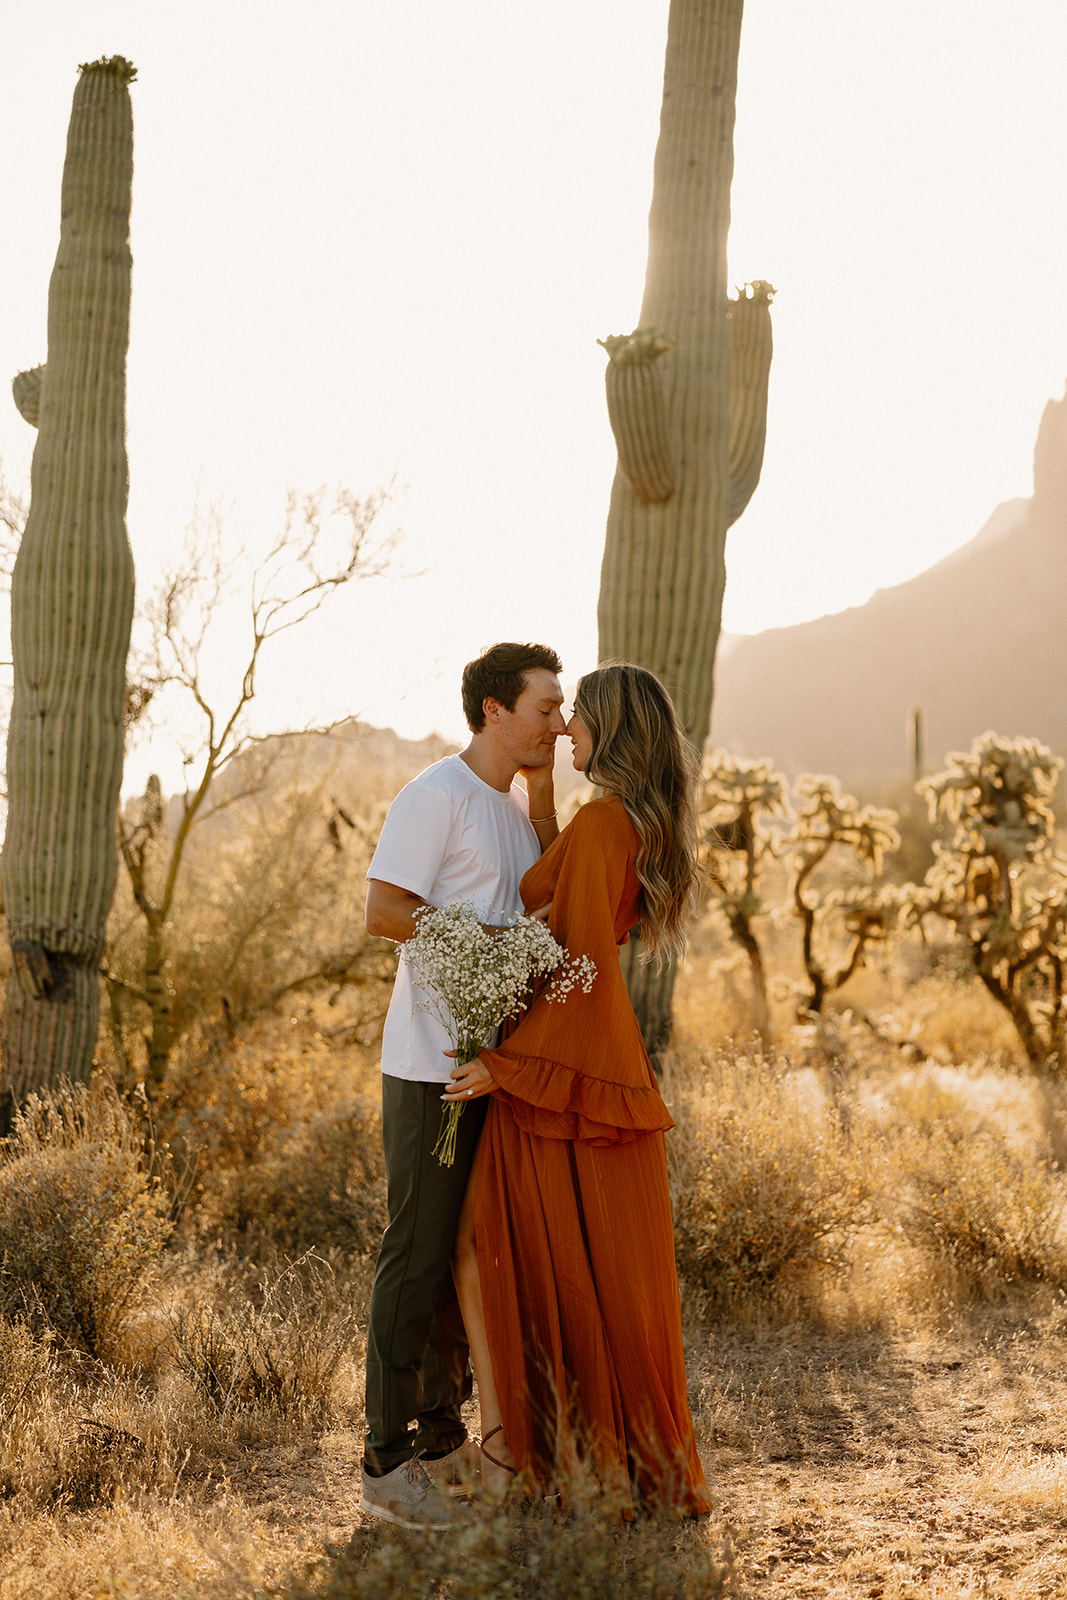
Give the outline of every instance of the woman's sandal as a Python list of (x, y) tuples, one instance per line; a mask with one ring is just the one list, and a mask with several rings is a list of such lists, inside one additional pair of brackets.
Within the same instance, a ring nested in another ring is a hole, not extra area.
[[(502, 1461), (487, 1448), (487, 1442), (498, 1434), (503, 1434), (503, 1424), (499, 1424), (491, 1430), (480, 1442), (480, 1449), (483, 1456), (495, 1467), (508, 1474), (513, 1481), (517, 1476), (517, 1468), (510, 1464)], [(511, 1487), (511, 1483), (496, 1486), (501, 1500), (507, 1499)]]

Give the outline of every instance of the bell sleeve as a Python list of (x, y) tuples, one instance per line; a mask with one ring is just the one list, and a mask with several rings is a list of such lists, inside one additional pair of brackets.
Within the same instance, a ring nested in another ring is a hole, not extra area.
[(551, 983), (540, 991), (500, 1047), (480, 1052), (497, 1085), (495, 1094), (508, 1103), (519, 1127), (538, 1136), (610, 1144), (674, 1126), (654, 1079), (619, 964), (618, 946), (636, 912), (636, 881), (633, 870), (638, 838), (620, 803), (594, 800), (585, 806), (523, 879), (523, 899), (531, 908), (552, 899), (548, 928), (572, 956), (589, 956), (598, 970), (588, 995), (575, 986), (562, 1000), (553, 1000)]

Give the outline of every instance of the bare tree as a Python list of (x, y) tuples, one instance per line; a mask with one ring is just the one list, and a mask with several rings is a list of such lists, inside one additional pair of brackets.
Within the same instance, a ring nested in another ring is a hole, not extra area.
[[(151, 778), (135, 816), (120, 821), (120, 849), (133, 897), (145, 924), (143, 981), (132, 985), (110, 970), (105, 973), (113, 994), (121, 990), (148, 1007), (147, 1077), (151, 1086), (163, 1083), (173, 1042), (171, 1021), (172, 999), (167, 976), (167, 939), (190, 833), (194, 827), (264, 788), (281, 737), (254, 733), (248, 722), (264, 651), (274, 639), (310, 621), (334, 592), (350, 584), (384, 574), (391, 564), (397, 535), (380, 536), (375, 525), (391, 491), (387, 486), (362, 499), (345, 490), (289, 494), (282, 529), (252, 572), (246, 620), (246, 647), (236, 684), (227, 696), (214, 692), (206, 683), (205, 658), (210, 637), (219, 629), (233, 585), (234, 563), (224, 558), (221, 519), (215, 509), (194, 518), (180, 560), (165, 575), (145, 610), (151, 639), (129, 688), (128, 709), (132, 722), (144, 715), (159, 697), (179, 695), (192, 708), (195, 733), (182, 741), (185, 786), (176, 799), (176, 821), (168, 828), (159, 779)], [(236, 781), (218, 790), (219, 777), (257, 745), (262, 758), (235, 771)], [(344, 526), (345, 537), (334, 541), (332, 558), (325, 555), (327, 524)]]

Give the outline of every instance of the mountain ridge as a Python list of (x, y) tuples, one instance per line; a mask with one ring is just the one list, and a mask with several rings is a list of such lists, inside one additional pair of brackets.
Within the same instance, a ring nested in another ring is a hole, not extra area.
[(1059, 752), (1067, 749), (1067, 395), (1045, 405), (1035, 448), (1033, 497), (1000, 503), (973, 538), (907, 582), (874, 592), (865, 604), (792, 626), (722, 640), (710, 741), (746, 758), (767, 757), (790, 774), (804, 770), (834, 773), (851, 785), (895, 779), (909, 774), (906, 735), (913, 707), (921, 707), (926, 727), (927, 770), (936, 770), (949, 750), (968, 748), (973, 738), (987, 730), (1039, 738)]

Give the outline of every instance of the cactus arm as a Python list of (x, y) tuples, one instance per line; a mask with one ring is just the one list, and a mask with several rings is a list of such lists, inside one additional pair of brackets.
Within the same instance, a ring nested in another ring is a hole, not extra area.
[(758, 484), (763, 462), (766, 432), (769, 375), (772, 355), (772, 332), (770, 305), (775, 291), (769, 283), (758, 280), (746, 286), (731, 303), (728, 315), (730, 323), (730, 498), (728, 517), (730, 526), (741, 516)]
[[(41, 999), (40, 959), (19, 961), (9, 985), (3, 1025), (4, 1093), (17, 1099), (62, 1075), (87, 1078), (95, 1045), (100, 960), (116, 871), (116, 811), (124, 749), (125, 666), (133, 608), (133, 568), (125, 521), (128, 482), (125, 434), (125, 361), (128, 341), (131, 269), (128, 233), (132, 184), (132, 114), (128, 86), (134, 70), (120, 57), (83, 66), (74, 96), (63, 175), (60, 242), (48, 293), (48, 362), (40, 377), (38, 433), (32, 461), (30, 510), (12, 578), (11, 613), (14, 695), (8, 739), (9, 806), (2, 864), (4, 900), (12, 945), (39, 945), (56, 981)], [(37, 975), (26, 988), (18, 979), (19, 970)]]
[(12, 383), (13, 396), (16, 406), (24, 420), (36, 429), (39, 419), (40, 397), (44, 374), (44, 366), (40, 365), (17, 374)]
[(637, 499), (652, 505), (667, 500), (674, 490), (675, 474), (663, 383), (656, 360), (672, 348), (672, 341), (655, 329), (639, 328), (628, 336), (611, 336), (598, 342), (607, 351), (609, 359), (605, 374), (608, 413), (618, 453), (619, 468)]

